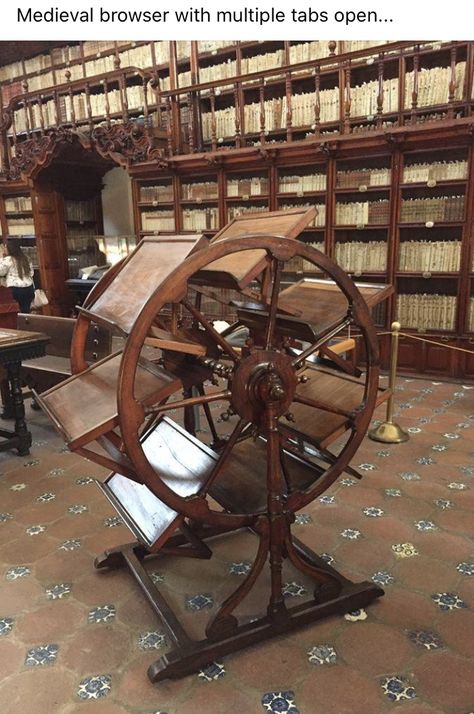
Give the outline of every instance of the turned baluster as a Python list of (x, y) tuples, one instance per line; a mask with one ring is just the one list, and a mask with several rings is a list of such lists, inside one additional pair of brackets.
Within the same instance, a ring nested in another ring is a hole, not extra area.
[(329, 41), (328, 46), (329, 51), (329, 55), (330, 57), (334, 57), (336, 53), (335, 51), (337, 47), (337, 42), (335, 41)]
[(384, 56), (381, 52), (379, 56), (378, 69), (378, 84), (377, 105), (376, 124), (377, 128), (381, 128), (383, 123), (383, 115), (384, 93), (384, 64), (383, 60)]
[(455, 44), (451, 49), (450, 56), (450, 77), (448, 93), (448, 118), (454, 118), (454, 104), (456, 96), (456, 63), (457, 49)]
[(110, 110), (109, 96), (108, 89), (108, 84), (106, 79), (102, 80), (102, 81), (104, 89), (104, 97), (105, 111), (106, 123), (109, 129), (111, 125)]
[(215, 108), (215, 92), (214, 88), (211, 88), (210, 93), (211, 118), (211, 148), (214, 152), (217, 148), (217, 128)]
[(45, 125), (43, 107), (43, 95), (40, 94), (38, 97), (38, 107), (40, 126), (40, 131), (41, 135), (44, 135), (45, 129)]
[[(156, 108), (156, 124), (159, 129), (163, 128), (163, 116), (162, 118), (163, 105), (161, 93), (160, 80), (157, 72), (153, 74), (150, 80), (150, 86), (153, 91), (155, 99), (154, 100), (154, 105)], [(166, 111), (166, 101), (165, 103), (165, 113)]]
[(119, 70), (121, 66), (121, 60), (120, 55), (118, 49), (118, 43), (116, 40), (114, 43), (114, 57), (113, 61), (115, 70)]
[(173, 131), (174, 127), (173, 120), (173, 113), (171, 103), (171, 98), (167, 95), (166, 100), (166, 106), (167, 120), (166, 124), (167, 134), (167, 142), (168, 154), (171, 158), (174, 152), (173, 141)]
[(321, 72), (320, 65), (315, 65), (315, 90), (314, 113), (314, 132), (315, 136), (320, 136), (321, 114)]
[(66, 80), (69, 84), (69, 95), (71, 114), (71, 120), (72, 126), (75, 130), (77, 128), (76, 121), (76, 117), (74, 103), (74, 97), (71, 82), (70, 83), (71, 77), (71, 73), (68, 69), (65, 73)]
[(119, 80), (119, 93), (120, 97), (122, 118), (124, 123), (128, 122), (129, 118), (129, 112), (127, 92), (126, 78), (125, 73), (121, 73)]
[(85, 85), (86, 107), (87, 115), (89, 126), (89, 131), (92, 132), (94, 127), (92, 110), (90, 96), (90, 87), (87, 81)]
[(148, 135), (151, 136), (151, 125), (149, 109), (148, 100), (148, 82), (149, 78), (144, 76), (143, 75), (142, 82), (143, 104), (144, 121), (145, 125), (145, 129)]
[(186, 96), (187, 96), (188, 113), (188, 144), (190, 153), (194, 153), (196, 148), (195, 139), (195, 127), (194, 120), (193, 103), (193, 99), (192, 92), (188, 92)]
[(416, 123), (416, 119), (418, 103), (418, 96), (419, 74), (419, 46), (417, 44), (415, 54), (413, 60), (413, 86), (411, 98), (412, 98), (411, 111), (411, 123), (414, 124)]
[(62, 117), (61, 118), (60, 104), (59, 95), (57, 90), (55, 90), (54, 92), (54, 96), (55, 118), (55, 124), (57, 128), (61, 125)]
[(241, 126), (241, 122), (240, 118), (241, 114), (240, 109), (240, 94), (239, 83), (234, 84), (234, 93), (235, 115), (235, 142), (236, 148), (240, 148), (242, 145)]
[(351, 73), (350, 64), (348, 63), (344, 70), (344, 133), (350, 133), (351, 129), (350, 119), (351, 111)]
[(291, 72), (287, 72), (285, 80), (285, 89), (287, 106), (286, 115), (286, 135), (287, 141), (292, 141), (292, 120), (293, 116), (292, 111), (292, 87)]
[[(23, 106), (25, 122), (25, 127), (28, 137), (31, 137), (31, 125), (29, 113), (29, 105), (26, 95), (23, 102)], [(25, 81), (22, 82), (22, 87), (24, 91), (25, 95), (27, 94), (28, 90), (28, 83)]]
[(266, 134), (265, 109), (265, 79), (262, 77), (260, 81), (259, 89), (260, 111), (260, 142), (262, 145), (265, 144), (266, 139), (265, 134)]

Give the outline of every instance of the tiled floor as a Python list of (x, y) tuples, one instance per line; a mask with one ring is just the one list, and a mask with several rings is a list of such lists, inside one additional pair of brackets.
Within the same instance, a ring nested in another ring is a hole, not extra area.
[[(467, 714), (474, 711), (474, 546), (471, 539), (474, 529), (474, 387), (403, 379), (399, 381), (397, 421), (411, 432), (409, 443), (389, 447), (366, 440), (353, 463), (365, 474), (361, 483), (343, 476), (331, 490), (300, 514), (294, 532), (354, 580), (371, 579), (383, 585), (387, 594), (359, 613), (327, 619), (294, 633), (229, 656), (196, 675), (151, 686), (145, 669), (169, 647), (163, 629), (127, 572), (100, 573), (93, 570), (93, 559), (101, 550), (129, 539), (128, 532), (90, 479), (105, 472), (66, 450), (42, 414), (29, 412), (34, 441), (31, 458), (0, 453), (0, 713), (5, 714), (211, 714), (283, 712), (289, 714), (376, 714), (397, 710), (412, 714)], [(245, 534), (217, 543), (212, 561), (158, 560), (149, 569), (172, 603), (181, 606), (186, 627), (196, 634), (248, 567), (256, 548), (252, 535)], [(288, 599), (307, 598), (310, 584), (290, 569), (285, 570)], [(256, 592), (245, 603), (246, 614), (258, 614), (263, 605)]]

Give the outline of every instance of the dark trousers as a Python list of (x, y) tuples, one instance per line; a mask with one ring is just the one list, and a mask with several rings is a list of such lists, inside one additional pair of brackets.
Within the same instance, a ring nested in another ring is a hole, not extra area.
[(13, 298), (19, 305), (21, 313), (30, 313), (31, 309), (31, 304), (33, 300), (34, 296), (34, 285), (24, 287), (11, 287)]

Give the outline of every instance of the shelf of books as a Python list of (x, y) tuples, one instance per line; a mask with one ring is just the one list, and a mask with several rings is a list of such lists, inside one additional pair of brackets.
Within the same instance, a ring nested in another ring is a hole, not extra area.
[(38, 268), (38, 257), (36, 245), (36, 239), (31, 194), (8, 194), (0, 198), (0, 219), (3, 235), (6, 237), (11, 236), (18, 239), (23, 251), (27, 256), (36, 271)]
[(100, 249), (95, 237), (103, 233), (100, 205), (98, 198), (94, 198), (87, 200), (64, 199), (65, 234), (67, 249), (68, 269), (70, 278), (78, 277), (82, 268), (94, 265), (99, 265)]
[(135, 211), (136, 230), (139, 235), (148, 235), (162, 233), (172, 233), (176, 231), (178, 226), (175, 213), (174, 182), (171, 176), (152, 179), (132, 181), (132, 186)]
[(219, 187), (217, 174), (181, 178), (179, 202), (181, 209), (181, 227), (184, 232), (202, 232), (210, 234), (219, 229), (220, 225)]

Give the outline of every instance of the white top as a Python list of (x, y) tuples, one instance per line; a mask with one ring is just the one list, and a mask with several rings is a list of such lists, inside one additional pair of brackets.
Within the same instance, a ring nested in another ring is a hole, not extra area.
[(27, 287), (33, 285), (33, 280), (34, 270), (29, 262), (29, 273), (20, 278), (18, 273), (16, 261), (10, 256), (6, 256), (0, 260), (0, 276), (5, 276), (5, 281), (6, 287)]

